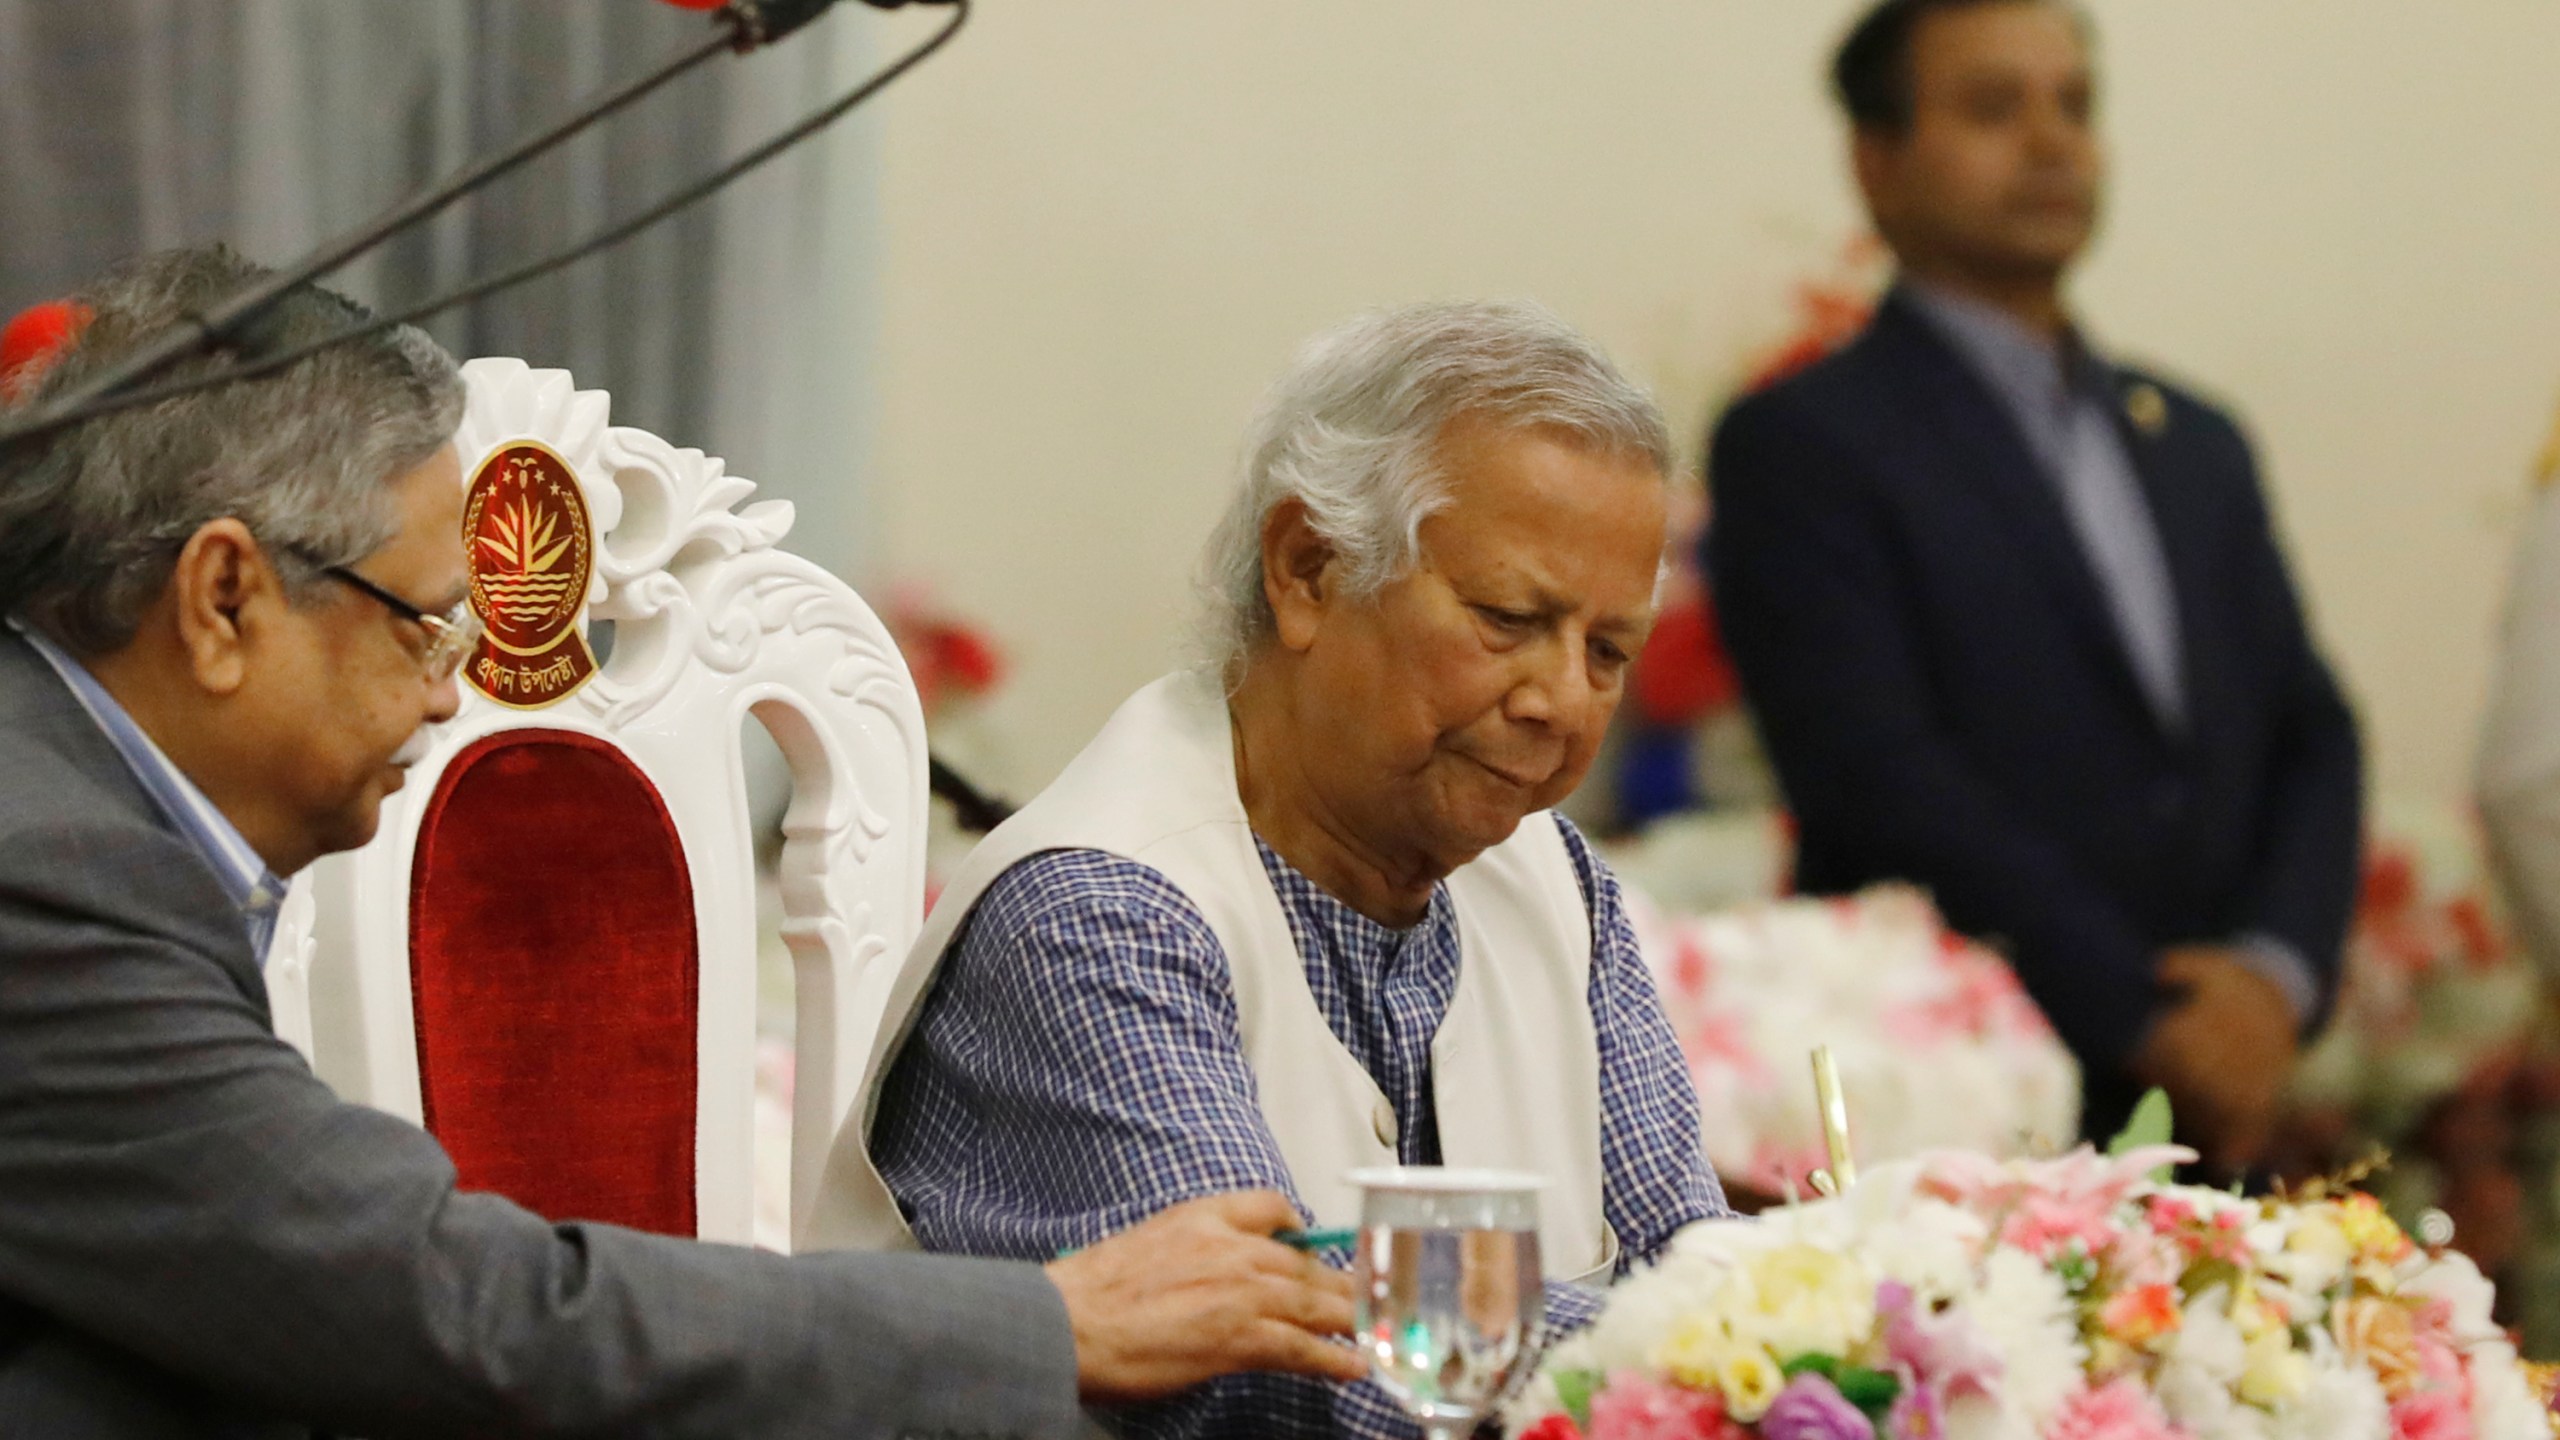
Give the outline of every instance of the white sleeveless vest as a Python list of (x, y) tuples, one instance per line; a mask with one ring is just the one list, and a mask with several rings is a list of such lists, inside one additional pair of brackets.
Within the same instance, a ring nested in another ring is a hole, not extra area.
[[(1291, 929), (1259, 856), (1238, 792), (1226, 700), (1208, 671), (1165, 676), (1134, 695), (1048, 790), (977, 846), (943, 894), (894, 984), (858, 1097), (830, 1155), (807, 1238), (815, 1247), (906, 1248), (915, 1244), (895, 1201), (870, 1162), (868, 1144), (881, 1086), (960, 923), (1000, 874), (1034, 854), (1067, 848), (1103, 850), (1158, 870), (1200, 910), (1226, 953), (1263, 1115), (1320, 1227), (1356, 1225), (1360, 1200), (1348, 1171), (1397, 1163), (1394, 1107), (1333, 1033), (1311, 993)], [(1550, 1277), (1606, 1284), (1619, 1250), (1603, 1214), (1597, 1043), (1587, 996), (1593, 937), (1578, 878), (1552, 815), (1541, 811), (1447, 880), (1462, 947), (1459, 981), (1431, 1049), (1434, 1102), (1445, 1164), (1537, 1172), (1551, 1182), (1541, 1196), (1541, 1252)]]

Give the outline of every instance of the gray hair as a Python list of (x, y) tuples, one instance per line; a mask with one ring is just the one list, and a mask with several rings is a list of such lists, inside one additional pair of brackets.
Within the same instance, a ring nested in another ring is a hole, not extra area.
[[(299, 602), (317, 582), (320, 567), (351, 563), (390, 542), (399, 528), (390, 485), (452, 439), (463, 407), (463, 389), (454, 360), (423, 333), (406, 325), (323, 350), (269, 377), (205, 389), (81, 423), (0, 462), (0, 615), (18, 614), (78, 653), (105, 653), (130, 643), (145, 609), (164, 591), (184, 541), (213, 519), (235, 517), (257, 536)], [(92, 313), (86, 327), (30, 399), (35, 405), (97, 371), (145, 338), (270, 274), (225, 247), (159, 252), (132, 260), (93, 282), (76, 299)], [(371, 318), (361, 305), (316, 286), (292, 291), (255, 324), (261, 348), (293, 347)], [(202, 356), (171, 368), (162, 379), (210, 373), (231, 362)]]
[(1204, 560), (1205, 644), (1231, 670), (1276, 624), (1264, 586), (1260, 538), (1267, 518), (1286, 499), (1304, 504), (1311, 528), (1341, 556), (1344, 593), (1365, 595), (1409, 573), (1418, 560), (1422, 521), (1449, 502), (1438, 453), (1443, 430), (1460, 417), (1485, 417), (1508, 427), (1562, 433), (1597, 451), (1641, 457), (1666, 478), (1673, 461), (1661, 411), (1647, 393), (1624, 377), (1594, 344), (1546, 310), (1526, 303), (1429, 303), (1366, 314), (1309, 342), (1264, 401), (1248, 432), (1240, 484), (1211, 538)]

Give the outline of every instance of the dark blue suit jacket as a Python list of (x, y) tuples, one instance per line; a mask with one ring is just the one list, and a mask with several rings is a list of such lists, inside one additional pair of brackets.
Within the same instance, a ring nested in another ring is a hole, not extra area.
[(2107, 604), (2054, 489), (2001, 401), (1910, 303), (1890, 296), (1867, 331), (1839, 354), (1732, 407), (1715, 429), (1709, 461), (1713, 521), (1704, 551), (1722, 627), (1801, 833), (1799, 884), (1817, 894), (1899, 877), (1928, 887), (1958, 929), (1997, 941), (2088, 1072), (2093, 1133), (2130, 1103), (2125, 1065), (2160, 997), (2151, 977), (2162, 948), (2262, 932), (2287, 942), (2321, 974), (2325, 1010), (2357, 884), (2362, 764), (2353, 720), (2305, 628), (2245, 440), (2225, 415), (2156, 379), (2117, 371), (2121, 427), (2161, 536), (2178, 605), (2189, 721), (2173, 730), (2148, 706)]

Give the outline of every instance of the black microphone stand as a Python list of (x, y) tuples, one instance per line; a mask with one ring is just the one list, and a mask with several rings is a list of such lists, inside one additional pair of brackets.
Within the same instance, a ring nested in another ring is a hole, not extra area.
[(952, 804), (955, 820), (964, 831), (982, 835), (991, 831), (1015, 813), (1015, 807), (987, 794), (937, 756), (929, 756), (929, 787), (932, 794)]
[[(276, 273), (136, 346), (122, 359), (52, 398), (41, 411), (0, 427), (0, 449), (125, 405), (159, 397), (160, 390), (136, 392), (138, 384), (190, 355), (223, 346), (254, 353), (254, 321), (286, 293), (319, 278), (670, 83), (725, 50), (744, 53), (772, 44), (814, 20), (836, 0), (732, 0), (715, 14), (720, 29), (712, 38), (493, 157), (479, 161)], [(957, 0), (960, 16), (938, 36), (828, 110), (640, 217), (571, 250), (437, 299), (406, 313), (272, 357), (200, 383), (251, 378), (332, 343), (396, 323), (404, 323), (532, 278), (617, 241), (725, 184), (838, 117), (947, 41), (967, 15), (967, 0)], [(897, 8), (909, 0), (866, 0), (876, 8)], [(161, 387), (173, 394), (193, 384)]]
[[(322, 276), (625, 108), (724, 51), (745, 52), (771, 44), (807, 24), (835, 0), (733, 0), (716, 14), (721, 32), (546, 129), (406, 200), (345, 235), (324, 243), (305, 258), (140, 344), (123, 359), (52, 398), (43, 411), (0, 428), (0, 449), (54, 431), (99, 411), (155, 399), (159, 391), (135, 393), (137, 385), (192, 354), (250, 339), (254, 322), (283, 295)], [(947, 43), (968, 15), (968, 0), (958, 0), (958, 15), (938, 35), (814, 116), (659, 204), (569, 249), (438, 298), (403, 314), (386, 317), (283, 353), (255, 357), (229, 374), (162, 387), (172, 392), (272, 371), (327, 346), (522, 283), (612, 244), (707, 195), (830, 123)], [(1014, 811), (929, 754), (929, 789), (951, 803), (961, 826), (978, 834), (991, 830)], [(865, 0), (876, 9), (898, 8), (910, 0)]]
[(588, 105), (556, 125), (455, 174), (433, 188), (405, 200), (350, 233), (327, 242), (301, 260), (141, 344), (120, 361), (55, 397), (45, 413), (31, 418), (34, 424), (129, 388), (194, 353), (236, 340), (250, 323), (289, 291), (324, 276), (411, 226), (621, 110), (720, 53), (742, 48), (744, 31), (732, 11), (723, 10), (724, 31), (650, 73)]

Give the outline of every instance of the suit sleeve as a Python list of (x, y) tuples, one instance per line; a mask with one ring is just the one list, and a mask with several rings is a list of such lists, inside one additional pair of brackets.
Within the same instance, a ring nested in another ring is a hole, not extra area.
[(2353, 715), (2309, 632), (2245, 442), (2231, 431), (2246, 497), (2244, 570), (2252, 587), (2248, 611), (2265, 627), (2262, 654), (2284, 678), (2271, 744), (2263, 836), (2248, 896), (2249, 930), (2277, 938), (2315, 973), (2319, 998), (2310, 1022), (2316, 1027), (2335, 999), (2345, 937), (2359, 882), (2363, 778), (2361, 745)]
[(1075, 1429), (1073, 1344), (1057, 1291), (1033, 1266), (914, 1256), (785, 1257), (589, 1224), (551, 1224), (496, 1196), (459, 1192), (448, 1158), (422, 1130), (380, 1112), (339, 1102), (271, 1031), (236, 921), (211, 878), (175, 838), (133, 825), (77, 821), (0, 829), (0, 1208), (0, 1293), (67, 1329), (201, 1385), (239, 1407), (379, 1437), (443, 1435), (862, 1436), (929, 1430), (1066, 1436)]
[(2015, 813), (1948, 738), (1933, 713), (1919, 641), (1905, 620), (1899, 558), (1884, 516), (1856, 461), (1818, 424), (1765, 394), (1735, 408), (1717, 429), (1708, 463), (1713, 502), (1705, 558), (1724, 635), (1786, 795), (1803, 828), (1882, 875), (1906, 877), (1929, 888), (1955, 927), (2003, 946), (2022, 981), (2084, 1065), (2121, 1072), (2156, 1005), (2151, 949), (2115, 903), (2080, 873), (2059, 844)]

